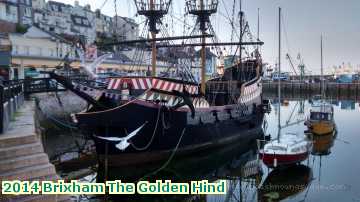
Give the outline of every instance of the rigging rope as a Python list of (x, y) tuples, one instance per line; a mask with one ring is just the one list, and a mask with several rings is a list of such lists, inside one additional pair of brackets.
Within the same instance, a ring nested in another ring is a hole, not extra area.
[(158, 112), (157, 118), (154, 130), (151, 138), (149, 142), (143, 147), (137, 147), (130, 139), (130, 142), (129, 142), (134, 149), (138, 151), (143, 151), (148, 149), (151, 145), (155, 137), (156, 132), (157, 130), (160, 117), (162, 107), (159, 107)]
[(139, 179), (138, 181), (140, 181), (147, 177), (151, 176), (159, 172), (168, 166), (168, 165), (171, 161), (175, 155), (179, 147), (186, 130), (186, 126), (182, 131), (181, 135), (178, 141), (178, 142), (172, 152), (169, 158), (161, 167), (154, 171), (148, 174), (147, 174)]

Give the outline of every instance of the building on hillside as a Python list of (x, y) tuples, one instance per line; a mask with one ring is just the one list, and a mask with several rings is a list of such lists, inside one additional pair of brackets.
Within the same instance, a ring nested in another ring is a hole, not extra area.
[(34, 24), (43, 29), (47, 31), (55, 33), (59, 35), (73, 36), (84, 37), (87, 43), (91, 44), (96, 40), (96, 36), (95, 13), (91, 11), (89, 4), (83, 7), (79, 5), (78, 1), (75, 2), (75, 6), (70, 5), (54, 1), (50, 1), (45, 4), (42, 0), (36, 0), (35, 4), (33, 5), (34, 9)]
[(78, 15), (71, 15), (72, 24), (71, 26), (71, 30), (72, 34), (79, 36), (83, 36), (86, 40), (87, 44), (91, 44), (95, 41), (96, 37), (96, 31), (95, 33), (94, 28), (91, 24), (87, 17), (82, 16)]
[(91, 44), (95, 42), (96, 36), (96, 16), (95, 12), (92, 11), (90, 5), (88, 4), (84, 6), (80, 6), (78, 1), (76, 0), (75, 3), (74, 7), (72, 9), (72, 13), (71, 17), (72, 21), (72, 30), (73, 34), (78, 35), (83, 35), (86, 39), (87, 44)]
[(130, 18), (118, 16), (114, 16), (113, 22), (115, 26), (114, 25), (115, 33), (116, 37), (121, 41), (135, 40), (139, 38), (139, 26), (135, 21), (135, 20)]
[(32, 6), (33, 10), (42, 10), (46, 8), (46, 1), (44, 0), (32, 0)]
[(27, 26), (27, 27), (32, 25), (33, 23), (33, 13), (32, 4), (32, 0), (18, 0), (18, 20), (19, 24), (24, 25), (22, 26)]
[(70, 34), (71, 32), (71, 24), (72, 22), (70, 17), (71, 15), (71, 6), (69, 5), (58, 2), (52, 1), (50, 1), (46, 4), (45, 4), (45, 8), (40, 8), (44, 6), (44, 4), (40, 3), (35, 4), (38, 8), (34, 9), (34, 24), (44, 30), (58, 34)]
[[(57, 35), (34, 26), (31, 26), (25, 34), (13, 33), (8, 35), (11, 43), (12, 49), (11, 56), (17, 58), (16, 60), (12, 59), (12, 63), (11, 66), (12, 72), (18, 72), (17, 74), (19, 79), (23, 79), (26, 75), (26, 69), (30, 69), (31, 67), (24, 66), (23, 61), (21, 61), (25, 59), (36, 60), (44, 59), (53, 60), (59, 60), (63, 59), (67, 54), (70, 59), (75, 59), (75, 51), (72, 47), (72, 45), (61, 37)], [(12, 78), (16, 77), (13, 74)], [(46, 68), (46, 66), (43, 67)]]
[(1, 0), (0, 3), (0, 20), (1, 20), (13, 23), (17, 23), (18, 21), (18, 11), (17, 0)]
[(98, 9), (95, 11), (96, 15), (96, 23), (95, 21), (96, 27), (96, 31), (97, 37), (104, 38), (108, 38), (112, 37), (114, 32), (113, 26), (113, 19), (109, 16), (107, 16), (101, 13), (99, 9)]

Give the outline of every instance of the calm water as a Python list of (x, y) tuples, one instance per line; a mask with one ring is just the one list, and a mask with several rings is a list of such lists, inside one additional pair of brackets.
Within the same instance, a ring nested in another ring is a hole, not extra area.
[[(122, 170), (110, 171), (118, 173), (115, 178), (130, 182), (124, 179), (146, 179), (152, 181), (156, 179), (169, 179), (179, 182), (187, 182), (205, 179), (212, 181), (227, 179), (228, 190), (226, 195), (182, 195), (173, 196), (169, 195), (163, 196), (133, 196), (126, 197), (122, 196), (118, 198), (112, 197), (112, 201), (208, 201), (212, 202), (220, 201), (339, 201), (360, 202), (360, 186), (359, 182), (360, 160), (358, 156), (360, 149), (359, 143), (360, 127), (360, 112), (359, 103), (352, 101), (332, 101), (335, 108), (335, 119), (337, 127), (337, 134), (314, 139), (314, 148), (311, 156), (300, 165), (280, 170), (270, 170), (257, 160), (257, 145), (255, 140), (249, 144), (238, 144), (210, 153), (199, 154), (195, 157), (179, 160), (175, 157), (168, 165), (157, 165), (147, 168), (126, 168)], [(288, 105), (281, 104), (281, 115), (282, 135), (304, 134), (305, 129), (304, 120), (311, 104), (305, 100), (290, 101)], [(263, 132), (276, 138), (277, 132), (277, 108), (280, 104), (273, 104), (271, 113), (266, 116), (267, 124)], [(146, 177), (140, 173), (149, 173)], [(161, 170), (154, 174), (153, 170)]]
[[(312, 178), (308, 186), (305, 190), (286, 199), (286, 201), (360, 201), (360, 187), (359, 180), (360, 160), (358, 156), (359, 149), (360, 115), (359, 103), (352, 101), (333, 101), (335, 112), (335, 120), (337, 127), (337, 133), (335, 137), (331, 136), (315, 139), (313, 153), (308, 160), (302, 164), (307, 165), (312, 171)], [(287, 127), (282, 130), (282, 134), (290, 133), (303, 134), (306, 129), (302, 121), (305, 117), (310, 105), (308, 101), (301, 100), (297, 101), (291, 101), (288, 106), (281, 105), (282, 125), (290, 124), (295, 123), (294, 125)], [(271, 114), (267, 116), (268, 126), (266, 133), (273, 134), (277, 134), (277, 119), (276, 106), (273, 105), (273, 110)], [(270, 171), (264, 168), (265, 174), (263, 180)], [(301, 106), (305, 106), (303, 111)], [(305, 115), (301, 112), (305, 111)]]

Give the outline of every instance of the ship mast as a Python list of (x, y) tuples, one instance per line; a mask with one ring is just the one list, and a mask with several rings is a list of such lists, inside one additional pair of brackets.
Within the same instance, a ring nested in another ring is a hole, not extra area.
[(324, 83), (323, 68), (323, 37), (321, 34), (321, 96), (323, 100), (325, 96), (324, 93)]
[(211, 25), (210, 20), (210, 16), (215, 13), (217, 12), (218, 0), (207, 0), (205, 3), (204, 0), (187, 0), (186, 3), (188, 11), (191, 14), (197, 16), (197, 24), (195, 25), (199, 25), (199, 29), (201, 33), (203, 36), (201, 40), (201, 94), (205, 94), (206, 85), (205, 80), (206, 80), (205, 76), (206, 70), (206, 32)]
[[(206, 42), (206, 38), (204, 37), (202, 37), (202, 41), (201, 56), (201, 93), (204, 94), (205, 94), (206, 89), (205, 82), (205, 78), (206, 60), (206, 45), (205, 47)], [(204, 10), (204, 4), (203, 0), (200, 0), (201, 10)], [(201, 29), (202, 35), (205, 35), (206, 33), (206, 27), (202, 28)]]
[(278, 100), (279, 104), (278, 111), (278, 141), (280, 141), (281, 125), (281, 105), (281, 81), (280, 77), (281, 71), (281, 9), (279, 6), (279, 28), (278, 32), (279, 36), (278, 53), (279, 60), (278, 61)]
[(161, 18), (168, 13), (169, 7), (171, 3), (171, 0), (134, 0), (135, 3), (137, 8), (138, 14), (144, 16), (148, 19), (149, 23), (149, 29), (151, 33), (152, 43), (151, 42), (152, 56), (152, 62), (151, 60), (152, 68), (152, 76), (155, 77), (156, 75), (156, 60), (157, 56), (156, 43), (156, 36), (159, 32), (159, 31), (156, 26), (158, 22), (160, 22)]
[[(151, 60), (152, 64), (152, 77), (155, 77), (156, 75), (156, 58), (157, 54), (156, 45), (156, 33), (157, 35), (156, 31), (152, 30), (151, 31), (151, 36), (153, 40), (152, 43), (152, 62)], [(154, 4), (154, 0), (150, 0), (150, 9), (152, 10), (156, 9), (153, 7), (155, 6)]]

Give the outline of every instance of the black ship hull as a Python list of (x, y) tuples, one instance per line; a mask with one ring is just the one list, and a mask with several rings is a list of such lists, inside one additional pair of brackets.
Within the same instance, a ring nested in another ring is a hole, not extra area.
[[(186, 108), (173, 111), (163, 105), (137, 100), (135, 100), (117, 108), (111, 110), (100, 112), (77, 114), (76, 118), (82, 130), (94, 139), (100, 163), (107, 159), (109, 166), (114, 167), (128, 165), (135, 165), (153, 163), (168, 159), (174, 152), (178, 156), (185, 156), (204, 151), (219, 148), (240, 141), (247, 141), (262, 134), (262, 125), (264, 113), (262, 112), (259, 98), (259, 103), (253, 103), (245, 108), (249, 108), (248, 113), (241, 114), (238, 110), (238, 105), (232, 105), (195, 110), (195, 117), (191, 117), (191, 112)], [(138, 134), (129, 140), (130, 144), (124, 151), (115, 146), (119, 143), (101, 139), (111, 137), (125, 137), (131, 132), (143, 125), (145, 124)]]

